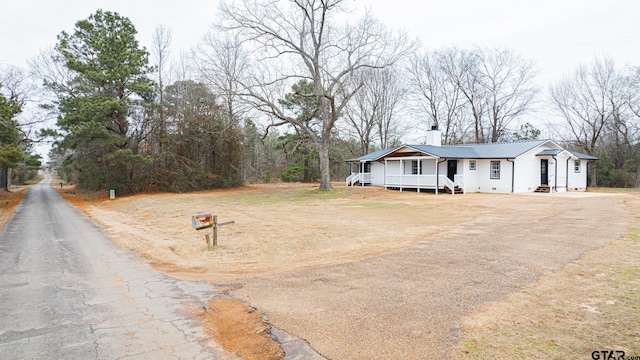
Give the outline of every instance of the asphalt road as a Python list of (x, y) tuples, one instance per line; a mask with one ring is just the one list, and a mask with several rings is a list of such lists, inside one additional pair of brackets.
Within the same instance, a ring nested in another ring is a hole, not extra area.
[(217, 295), (213, 286), (204, 283), (181, 281), (157, 273), (134, 253), (121, 249), (103, 235), (97, 226), (50, 187), (51, 177), (47, 176), (41, 183), (30, 189), (16, 209), (15, 216), (7, 222), (0, 236), (0, 359), (106, 359), (127, 358), (150, 359), (234, 359), (233, 355), (227, 353), (205, 336), (199, 323), (192, 316), (188, 309), (203, 306)]

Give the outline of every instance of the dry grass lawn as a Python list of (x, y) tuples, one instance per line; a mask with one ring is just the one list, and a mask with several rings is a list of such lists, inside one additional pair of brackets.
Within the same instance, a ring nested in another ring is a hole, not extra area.
[(0, 226), (4, 225), (4, 223), (10, 219), (15, 213), (14, 208), (22, 199), (26, 192), (26, 187), (13, 187), (10, 192), (0, 191)]
[[(622, 350), (627, 357), (640, 356), (640, 196), (636, 194), (628, 199), (630, 205), (636, 212), (636, 220), (624, 237), (613, 241), (603, 248), (586, 253), (581, 259), (539, 279), (535, 283), (519, 292), (510, 295), (503, 301), (492, 303), (482, 307), (464, 319), (465, 334), (457, 349), (471, 359), (546, 358), (551, 359), (577, 358), (581, 359), (619, 357)], [(592, 357), (594, 351), (601, 351), (596, 357)]]
[[(96, 220), (116, 242), (139, 253), (160, 269), (178, 277), (211, 282), (227, 290), (229, 294), (266, 313), (273, 325), (309, 341), (313, 347), (328, 358), (517, 358), (589, 358), (595, 350), (625, 350), (627, 356), (640, 355), (640, 310), (639, 305), (640, 245), (637, 221), (640, 211), (640, 193), (579, 197), (570, 196), (469, 194), (462, 196), (439, 196), (366, 188), (337, 186), (333, 192), (318, 192), (314, 184), (251, 185), (241, 189), (184, 194), (139, 195), (108, 200), (103, 196), (87, 201), (72, 200)], [(203, 232), (191, 229), (191, 216), (201, 211), (217, 214), (219, 222), (234, 220), (235, 224), (218, 228), (218, 248), (208, 251)], [(269, 349), (262, 358), (269, 359), (277, 350)], [(261, 322), (250, 326), (260, 333)], [(228, 336), (216, 333), (219, 340)]]
[[(412, 206), (421, 206), (421, 198), (428, 195), (401, 194), (368, 188), (338, 188), (332, 192), (319, 192), (316, 185), (281, 184), (277, 185), (254, 185), (236, 190), (224, 190), (200, 193), (141, 195), (89, 203), (83, 206), (92, 218), (104, 226), (106, 230), (120, 244), (140, 253), (157, 266), (184, 277), (195, 277), (219, 284), (234, 281), (248, 276), (281, 273), (303, 268), (325, 266), (355, 261), (410, 246), (418, 240), (431, 236), (443, 221), (455, 217), (463, 221), (472, 217), (475, 210), (482, 205), (466, 208), (450, 206), (456, 199), (442, 197), (438, 204), (432, 204), (433, 210), (428, 220), (418, 221), (410, 214)], [(197, 231), (191, 228), (191, 217), (200, 211), (216, 214), (219, 222), (236, 221), (233, 225), (220, 227), (218, 231), (218, 246), (212, 252), (206, 247), (205, 236), (211, 229)], [(389, 226), (390, 217), (395, 224)]]

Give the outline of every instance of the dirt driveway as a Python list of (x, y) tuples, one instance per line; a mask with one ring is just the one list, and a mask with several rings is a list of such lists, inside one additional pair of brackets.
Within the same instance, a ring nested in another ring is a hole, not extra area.
[[(102, 202), (85, 208), (121, 244), (139, 252), (152, 262), (179, 277), (209, 281), (227, 289), (230, 294), (265, 312), (273, 325), (306, 340), (320, 353), (331, 359), (456, 358), (451, 349), (462, 334), (461, 319), (489, 302), (501, 300), (545, 274), (581, 257), (586, 251), (598, 248), (621, 236), (634, 218), (623, 196), (486, 195), (472, 194), (457, 196), (388, 191), (376, 188), (339, 188), (331, 193), (316, 193), (311, 185), (251, 186), (243, 190), (181, 195), (144, 195)], [(236, 224), (219, 229), (220, 247), (207, 252), (203, 234), (190, 229), (190, 216), (199, 211), (213, 211), (221, 221), (235, 220)]]

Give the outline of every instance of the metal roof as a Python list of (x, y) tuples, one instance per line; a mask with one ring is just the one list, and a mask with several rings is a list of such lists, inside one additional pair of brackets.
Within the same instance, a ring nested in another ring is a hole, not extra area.
[[(566, 151), (569, 153), (573, 156), (581, 160), (598, 160), (598, 158), (590, 155), (584, 154), (578, 152), (567, 150)], [(535, 155), (538, 156), (554, 156), (559, 154), (565, 150), (566, 149), (546, 149)]]
[(566, 151), (563, 149), (546, 149), (535, 155), (538, 156), (554, 156), (559, 154), (564, 151)]
[(422, 145), (407, 145), (410, 147), (422, 152), (439, 157), (454, 158), (475, 158), (477, 154), (473, 149), (469, 147), (459, 146), (444, 146)]
[(597, 158), (597, 157), (585, 154), (574, 151), (569, 151), (570, 153), (579, 159), (584, 160), (597, 160), (600, 158)]
[(557, 147), (557, 145), (549, 140), (538, 140), (534, 141), (522, 141), (505, 143), (472, 144), (444, 146), (416, 145), (407, 145), (423, 152), (443, 158), (489, 159), (500, 158), (515, 158), (536, 147), (549, 142)]
[[(504, 143), (469, 144), (444, 146), (422, 145), (404, 145), (397, 148), (380, 150), (365, 155), (354, 159), (345, 160), (348, 162), (362, 162), (375, 161), (380, 159), (391, 153), (404, 147), (408, 147), (426, 154), (442, 158), (459, 159), (496, 159), (515, 158), (535, 148), (544, 144), (550, 144), (555, 149), (544, 149), (535, 156), (552, 156), (557, 155), (565, 150), (551, 140), (536, 140), (534, 141), (520, 141)], [(574, 156), (582, 160), (598, 160), (597, 157), (579, 153), (574, 151), (568, 151)]]
[(385, 149), (376, 151), (357, 158), (344, 160), (347, 162), (357, 162), (370, 161), (374, 161), (383, 156), (395, 150), (395, 148), (393, 149)]

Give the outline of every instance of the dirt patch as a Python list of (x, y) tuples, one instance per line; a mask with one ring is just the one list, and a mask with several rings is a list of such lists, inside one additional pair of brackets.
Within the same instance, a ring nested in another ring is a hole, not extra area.
[[(621, 352), (625, 353), (627, 358), (640, 355), (640, 230), (638, 224), (640, 213), (636, 213), (636, 222), (627, 235), (612, 242), (603, 248), (586, 253), (582, 258), (540, 279), (520, 292), (509, 295), (505, 301), (487, 304), (463, 319), (464, 336), (457, 347), (458, 352), (471, 359), (528, 358), (585, 358), (620, 358)], [(638, 211), (640, 207), (640, 197), (629, 197), (630, 206)]]
[(79, 189), (73, 184), (64, 184), (61, 186), (54, 184), (59, 183), (54, 175), (51, 187), (58, 191), (58, 192), (67, 200), (83, 211), (88, 213), (88, 207), (100, 202), (105, 201), (109, 199), (108, 194), (104, 192), (91, 191)]
[(12, 187), (10, 192), (4, 191), (0, 191), (0, 227), (4, 225), (15, 213), (14, 207), (20, 202), (26, 193), (27, 187)]
[(256, 309), (249, 307), (238, 300), (219, 298), (210, 302), (208, 308), (193, 312), (203, 319), (205, 331), (213, 335), (218, 343), (226, 350), (236, 354), (247, 360), (275, 360), (284, 359), (284, 353), (280, 345), (270, 337), (270, 326), (263, 321), (263, 314)]

